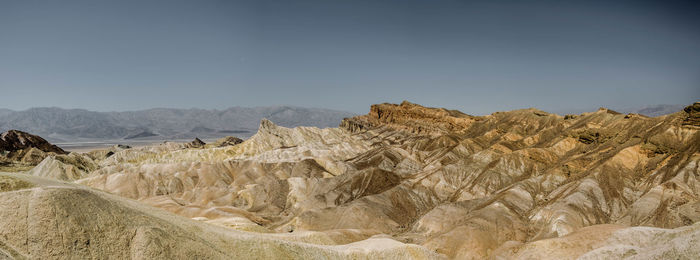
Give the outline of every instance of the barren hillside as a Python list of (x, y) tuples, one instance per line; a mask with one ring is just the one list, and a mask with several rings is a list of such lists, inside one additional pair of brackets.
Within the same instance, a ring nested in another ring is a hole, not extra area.
[[(1, 226), (56, 224), (56, 234), (71, 235), (48, 240), (38, 237), (29, 238), (32, 228), (0, 229), (0, 255), (40, 258), (47, 256), (93, 257), (113, 254), (155, 257), (271, 257), (262, 251), (273, 248), (280, 258), (323, 258), (354, 257), (483, 259), (488, 258), (552, 259), (647, 258), (696, 259), (700, 254), (695, 245), (700, 237), (700, 133), (700, 102), (675, 113), (658, 117), (619, 113), (603, 108), (587, 114), (559, 116), (534, 109), (497, 112), (487, 116), (471, 116), (458, 111), (427, 107), (408, 103), (373, 105), (368, 114), (343, 120), (338, 128), (321, 129), (313, 127), (284, 128), (264, 119), (255, 135), (242, 143), (192, 144), (167, 143), (159, 146), (71, 154), (71, 159), (49, 157), (27, 174), (45, 177), (5, 174), (0, 195), (6, 197)], [(40, 204), (52, 205), (51, 213), (37, 215), (49, 222), (35, 222), (16, 213), (32, 208), (47, 211)], [(143, 236), (141, 248), (129, 243), (130, 235)], [(104, 211), (105, 217), (89, 218), (83, 212)], [(77, 228), (92, 228), (74, 238)], [(44, 177), (73, 182), (62, 184)], [(80, 206), (81, 212), (64, 210)], [(124, 226), (133, 221), (141, 224)]]

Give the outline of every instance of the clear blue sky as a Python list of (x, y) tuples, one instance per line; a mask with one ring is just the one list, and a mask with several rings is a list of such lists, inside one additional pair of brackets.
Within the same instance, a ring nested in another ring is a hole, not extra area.
[(263, 106), (280, 104), (337, 109), (365, 113), (373, 103), (410, 101), (426, 105), (458, 109), (475, 115), (530, 106), (553, 111), (608, 107), (631, 107), (655, 104), (685, 104), (700, 99), (700, 10), (693, 2), (669, 1), (367, 1), (79, 1), (52, 1), (0, 0), (0, 107), (18, 110), (40, 106), (52, 106), (107, 111), (133, 110), (156, 107), (201, 108), (224, 108), (232, 106)]

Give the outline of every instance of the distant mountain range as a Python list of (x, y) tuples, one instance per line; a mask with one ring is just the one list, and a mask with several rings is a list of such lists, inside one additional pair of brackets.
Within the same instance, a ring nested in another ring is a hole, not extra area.
[(222, 110), (154, 108), (146, 110), (122, 112), (98, 112), (81, 109), (65, 109), (52, 107), (33, 108), (22, 111), (0, 109), (0, 132), (15, 129), (39, 135), (53, 142), (63, 142), (101, 140), (117, 140), (148, 139), (157, 140), (172, 139), (215, 138), (227, 136), (249, 137), (256, 132), (262, 118), (266, 118), (280, 125), (288, 127), (304, 126), (329, 127), (337, 127), (343, 118), (354, 116), (354, 113), (325, 109), (284, 106), (272, 106), (270, 107), (234, 107)]
[(674, 113), (681, 111), (687, 105), (679, 105), (681, 104), (671, 105), (664, 104), (660, 105), (656, 105), (643, 107), (639, 108), (626, 109), (622, 109), (618, 112), (625, 113), (635, 113), (653, 117)]
[[(651, 117), (655, 117), (678, 112), (682, 110), (687, 105), (677, 104), (660, 104), (656, 105), (651, 105), (639, 107), (628, 107), (626, 108), (612, 107), (609, 108), (613, 110), (625, 114), (633, 113), (635, 114), (639, 114)], [(581, 114), (581, 113), (594, 111), (598, 108), (592, 107), (591, 108), (579, 109), (569, 109), (550, 111), (559, 115), (572, 114)]]
[[(81, 109), (65, 109), (53, 107), (32, 108), (27, 110), (19, 111), (0, 109), (0, 132), (16, 129), (39, 135), (52, 142), (75, 142), (99, 140), (163, 140), (205, 138), (219, 138), (225, 136), (250, 137), (257, 131), (261, 118), (266, 118), (278, 125), (289, 127), (303, 126), (336, 127), (345, 118), (355, 116), (350, 112), (325, 109), (287, 106), (271, 106), (269, 107), (234, 107), (223, 110), (157, 108), (145, 110), (121, 112), (98, 112)], [(622, 113), (637, 113), (652, 117), (677, 112), (683, 109), (684, 105), (655, 105), (638, 108), (618, 109)]]

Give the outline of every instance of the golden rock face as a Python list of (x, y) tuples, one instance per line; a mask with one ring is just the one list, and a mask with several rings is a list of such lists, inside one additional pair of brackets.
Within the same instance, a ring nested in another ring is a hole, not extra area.
[[(511, 258), (534, 259), (648, 257), (692, 257), (700, 255), (700, 250), (687, 243), (700, 239), (700, 169), (700, 135), (693, 120), (697, 115), (694, 105), (677, 113), (654, 118), (622, 114), (606, 109), (565, 117), (533, 109), (499, 112), (486, 116), (472, 116), (456, 111), (425, 107), (406, 102), (399, 104), (374, 104), (367, 115), (345, 119), (339, 128), (320, 129), (311, 127), (283, 128), (264, 119), (257, 134), (245, 141), (227, 146), (174, 144), (118, 150), (108, 156), (85, 158), (74, 155), (64, 158), (49, 157), (29, 174), (53, 178), (60, 176), (86, 191), (103, 190), (115, 195), (109, 198), (144, 204), (170, 211), (154, 221), (166, 225), (177, 219), (189, 225), (223, 230), (263, 240), (285, 241), (292, 244), (275, 252), (294, 258), (302, 256), (288, 253), (299, 248), (314, 248), (313, 258), (339, 257), (450, 258), (460, 259)], [(13, 252), (27, 256), (41, 254), (43, 249), (24, 247), (0, 236), (0, 241)], [(240, 242), (240, 248), (210, 244), (222, 255), (209, 255), (215, 258), (235, 255), (230, 250), (264, 246)], [(168, 232), (143, 231), (143, 236), (157, 236), (174, 245), (187, 242), (176, 239)], [(240, 241), (238, 235), (223, 235), (223, 241)], [(158, 248), (132, 248), (130, 252), (149, 252)], [(46, 188), (32, 178), (33, 191)], [(153, 208), (141, 206), (146, 213)], [(176, 218), (172, 213), (191, 219)]]

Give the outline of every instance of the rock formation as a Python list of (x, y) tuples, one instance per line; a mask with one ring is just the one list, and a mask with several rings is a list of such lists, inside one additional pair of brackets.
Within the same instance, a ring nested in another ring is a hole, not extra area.
[(0, 150), (12, 152), (32, 148), (36, 148), (42, 151), (47, 152), (52, 152), (58, 154), (66, 154), (66, 152), (57, 146), (51, 144), (44, 139), (38, 136), (29, 134), (21, 131), (15, 130), (10, 130), (1, 134), (0, 135)]
[(207, 144), (198, 138), (196, 138), (191, 142), (188, 143), (184, 146), (187, 148), (201, 148), (205, 146)]
[(685, 107), (683, 111), (687, 113), (687, 115), (683, 122), (683, 125), (691, 126), (700, 127), (700, 102), (695, 102), (693, 105)]
[(16, 130), (10, 130), (0, 134), (0, 170), (20, 170), (30, 168), (39, 163), (50, 154), (68, 154), (63, 149), (50, 143), (41, 137), (20, 131)]
[(232, 146), (243, 142), (243, 140), (239, 138), (231, 136), (227, 136), (219, 139), (212, 144), (213, 145), (216, 147)]
[[(700, 251), (693, 245), (700, 237), (700, 140), (697, 103), (677, 113), (657, 117), (623, 114), (603, 108), (593, 112), (565, 117), (530, 108), (474, 117), (454, 110), (427, 107), (408, 103), (372, 105), (369, 114), (345, 119), (339, 128), (281, 127), (262, 119), (258, 132), (246, 141), (231, 145), (201, 145), (173, 143), (114, 151), (110, 156), (50, 156), (30, 174), (75, 182), (61, 186), (41, 177), (6, 175), (23, 181), (0, 182), (6, 191), (0, 195), (19, 200), (49, 200), (61, 192), (82, 192), (109, 202), (116, 217), (98, 222), (69, 214), (46, 215), (56, 223), (87, 223), (103, 226), (113, 220), (114, 233), (100, 242), (114, 244), (113, 250), (94, 253), (124, 255), (127, 250), (137, 256), (226, 258), (251, 256), (293, 258), (371, 257), (476, 259), (647, 258), (698, 258)], [(23, 246), (24, 232), (0, 234), (0, 255), (42, 256), (47, 250), (60, 245)], [(148, 242), (156, 238), (162, 243), (140, 242), (144, 247), (124, 249), (125, 234), (139, 234)], [(121, 208), (148, 216), (132, 227), (125, 227), (118, 218), (133, 220)], [(81, 233), (93, 243), (98, 235), (90, 232)], [(261, 247), (275, 247), (270, 256), (260, 252)], [(55, 241), (77, 241), (77, 246), (85, 243), (70, 237)], [(4, 220), (0, 215), (1, 224), (32, 219)], [(80, 205), (87, 212), (98, 206)], [(160, 249), (168, 255), (152, 255)], [(61, 224), (57, 227), (75, 228), (67, 224)]]

